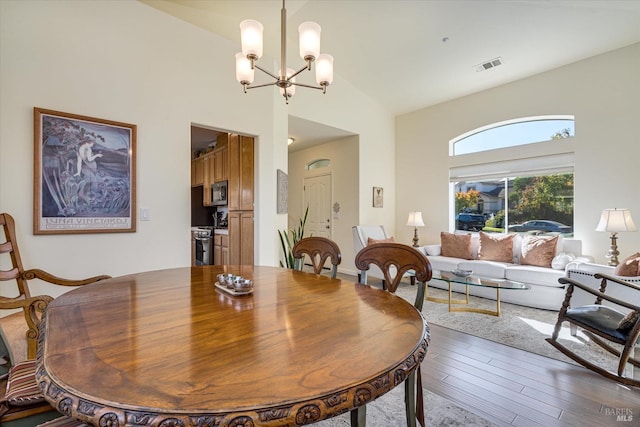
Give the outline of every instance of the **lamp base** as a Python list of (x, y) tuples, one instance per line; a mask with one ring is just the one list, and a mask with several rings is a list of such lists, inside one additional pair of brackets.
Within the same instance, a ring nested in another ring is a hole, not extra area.
[(414, 227), (413, 247), (419, 247), (418, 242), (419, 239), (418, 238), (417, 227)]
[(615, 233), (611, 233), (611, 244), (610, 248), (608, 252), (605, 256), (608, 260), (608, 265), (614, 267), (619, 265), (618, 255), (620, 255), (617, 246), (617, 233), (613, 232)]

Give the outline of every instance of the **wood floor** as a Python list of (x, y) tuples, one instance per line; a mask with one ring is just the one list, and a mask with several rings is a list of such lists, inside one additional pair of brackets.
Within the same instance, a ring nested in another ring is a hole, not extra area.
[(436, 325), (430, 324), (431, 343), (422, 366), (423, 387), (500, 426), (640, 426), (640, 390), (626, 387), (606, 379), (579, 366), (534, 354)]

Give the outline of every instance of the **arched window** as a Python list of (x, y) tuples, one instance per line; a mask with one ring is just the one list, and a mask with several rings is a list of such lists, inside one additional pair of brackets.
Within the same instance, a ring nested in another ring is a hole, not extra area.
[(306, 165), (306, 170), (312, 170), (316, 169), (329, 167), (331, 163), (330, 159), (318, 159), (311, 162)]
[(523, 118), (491, 124), (468, 132), (450, 141), (450, 176), (452, 200), (453, 223), (456, 230), (464, 230), (496, 232), (553, 233), (572, 235), (574, 211), (573, 140), (575, 129), (573, 116), (545, 116)]
[(540, 116), (523, 118), (496, 123), (476, 129), (459, 136), (451, 141), (453, 156), (527, 144), (546, 141), (569, 138), (575, 136), (574, 116)]

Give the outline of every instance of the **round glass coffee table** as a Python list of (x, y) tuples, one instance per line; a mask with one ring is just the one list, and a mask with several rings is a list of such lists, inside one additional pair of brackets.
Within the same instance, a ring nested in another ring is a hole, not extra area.
[[(500, 292), (502, 289), (513, 290), (526, 290), (531, 289), (523, 283), (504, 279), (484, 277), (472, 274), (461, 276), (449, 271), (433, 271), (432, 280), (437, 280), (447, 282), (448, 286), (448, 297), (444, 298), (428, 297), (429, 282), (427, 284), (424, 298), (428, 301), (449, 304), (449, 312), (474, 312), (492, 315), (496, 316), (500, 316)], [(496, 290), (496, 310), (491, 310), (469, 306), (469, 286), (475, 286), (488, 288), (492, 288)], [(465, 299), (454, 299), (452, 293), (452, 284), (460, 284), (465, 285)]]

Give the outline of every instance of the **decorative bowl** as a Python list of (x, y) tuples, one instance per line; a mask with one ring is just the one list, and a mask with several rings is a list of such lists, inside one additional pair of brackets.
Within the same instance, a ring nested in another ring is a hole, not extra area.
[(250, 290), (252, 287), (252, 281), (249, 279), (247, 279), (240, 277), (233, 281), (234, 285), (234, 289), (237, 291), (242, 292)]
[(229, 288), (232, 289), (234, 288), (234, 281), (240, 277), (233, 274), (225, 274), (224, 277), (224, 283), (221, 283)]
[(466, 277), (472, 274), (474, 272), (471, 270), (456, 269), (451, 271), (454, 275), (461, 277)]

